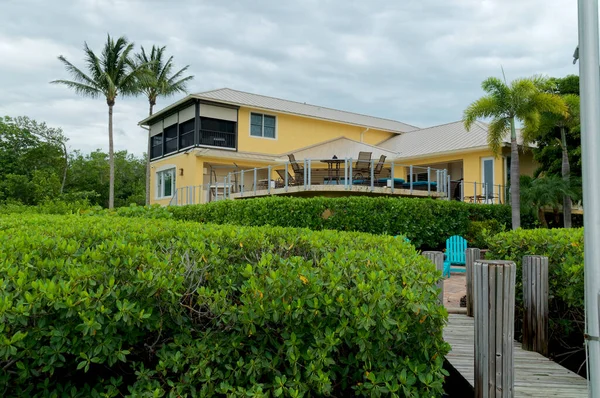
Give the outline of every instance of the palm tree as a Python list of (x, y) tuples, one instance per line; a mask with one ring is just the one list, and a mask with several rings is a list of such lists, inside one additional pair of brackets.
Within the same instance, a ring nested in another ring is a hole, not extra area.
[(87, 73), (78, 68), (61, 55), (57, 58), (64, 64), (67, 71), (74, 80), (55, 80), (50, 83), (64, 85), (74, 90), (77, 94), (87, 97), (94, 98), (105, 97), (108, 108), (109, 162), (109, 208), (114, 208), (114, 156), (113, 133), (113, 109), (117, 96), (139, 95), (140, 91), (138, 85), (138, 76), (146, 65), (134, 65), (130, 57), (134, 44), (129, 42), (124, 36), (119, 37), (116, 41), (109, 35), (99, 58), (84, 42), (84, 56)]
[(548, 228), (548, 224), (545, 215), (545, 208), (549, 207), (553, 209), (555, 216), (555, 222), (559, 223), (559, 210), (564, 197), (572, 198), (575, 194), (569, 185), (569, 181), (554, 175), (550, 175), (532, 179), (528, 177), (522, 176), (521, 183), (522, 187), (521, 196), (524, 207), (535, 213), (543, 228)]
[[(147, 96), (149, 103), (149, 115), (151, 116), (158, 97), (166, 97), (180, 93), (187, 93), (187, 82), (193, 79), (193, 76), (182, 77), (189, 67), (189, 65), (172, 74), (173, 65), (172, 60), (172, 56), (165, 61), (165, 46), (162, 47), (152, 46), (149, 56), (143, 47), (141, 47), (141, 53), (136, 54), (135, 58), (138, 65), (146, 65), (146, 71), (139, 83), (141, 91)], [(146, 204), (148, 205), (150, 201), (150, 140), (148, 140), (148, 151), (146, 169)]]
[[(561, 148), (562, 155), (561, 172), (562, 177), (568, 186), (570, 185), (570, 167), (567, 143), (567, 131), (570, 131), (580, 124), (579, 111), (580, 100), (578, 95), (572, 94), (566, 94), (561, 97), (567, 107), (568, 113), (561, 115), (554, 114), (548, 115), (549, 123), (545, 123), (546, 132), (543, 128), (537, 134), (547, 133), (547, 130), (557, 127), (560, 129), (560, 138), (558, 142)], [(563, 198), (564, 228), (571, 228), (572, 222), (571, 216), (572, 208), (572, 198), (566, 194)]]
[(464, 124), (467, 131), (478, 118), (492, 118), (488, 131), (488, 142), (493, 152), (498, 156), (501, 152), (502, 142), (510, 130), (511, 146), (511, 187), (512, 229), (520, 228), (520, 194), (519, 179), (520, 173), (517, 137), (515, 124), (518, 119), (524, 124), (523, 137), (527, 137), (529, 130), (533, 131), (537, 130), (542, 112), (548, 112), (562, 114), (567, 114), (566, 106), (560, 97), (554, 94), (545, 92), (541, 89), (546, 82), (545, 78), (535, 76), (530, 78), (517, 79), (508, 84), (495, 77), (490, 77), (482, 82), (482, 88), (487, 94), (469, 105), (464, 112)]

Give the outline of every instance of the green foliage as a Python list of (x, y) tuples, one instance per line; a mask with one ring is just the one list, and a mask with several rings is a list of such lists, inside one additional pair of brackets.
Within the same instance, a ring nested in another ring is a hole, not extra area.
[(485, 221), (474, 221), (470, 223), (465, 237), (468, 242), (468, 246), (483, 249), (487, 249), (487, 239), (494, 235), (506, 231), (506, 225), (495, 219), (490, 219)]
[[(89, 198), (92, 203), (106, 207), (108, 206), (109, 181), (109, 165), (108, 154), (99, 150), (84, 155), (79, 151), (74, 151), (70, 156), (66, 188), (66, 192), (74, 192), (83, 191), (96, 193), (93, 197)], [(133, 203), (140, 205), (145, 204), (145, 159), (137, 157), (124, 151), (118, 151), (114, 153), (115, 169), (115, 206), (128, 206)]]
[(435, 283), (440, 277), (434, 266), (401, 239), (363, 234), (262, 227), (258, 228), (207, 225), (166, 220), (148, 221), (134, 218), (29, 215), (18, 217), (0, 216), (0, 396), (231, 396), (352, 396), (441, 396), (443, 378), (443, 357), (450, 349), (441, 336), (447, 313), (438, 301)]
[[(582, 342), (584, 318), (584, 275), (583, 252), (583, 229), (535, 229), (533, 230), (520, 230), (498, 234), (488, 238), (488, 258), (499, 259), (514, 261), (517, 265), (517, 284), (516, 289), (517, 309), (522, 309), (522, 256), (527, 255), (541, 255), (549, 257), (550, 333), (556, 341), (568, 341), (570, 336), (576, 336)], [(520, 321), (519, 315), (523, 312), (517, 312), (517, 326)]]
[(271, 197), (265, 198), (234, 201), (220, 201), (207, 204), (168, 208), (176, 219), (190, 220), (202, 222), (256, 226), (267, 225), (290, 227), (301, 227), (317, 230), (331, 229), (342, 231), (357, 231), (375, 234), (404, 235), (417, 247), (436, 248), (443, 246), (448, 237), (456, 234), (465, 236), (470, 221), (496, 219), (503, 224), (510, 223), (510, 207), (501, 205), (490, 205), (468, 204), (461, 202), (411, 198), (359, 197), (330, 198), (320, 197), (310, 198)]

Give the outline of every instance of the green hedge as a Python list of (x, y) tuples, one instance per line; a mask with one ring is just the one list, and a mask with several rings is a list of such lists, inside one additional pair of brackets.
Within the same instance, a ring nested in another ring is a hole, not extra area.
[(414, 248), (398, 239), (357, 233), (321, 232), (271, 227), (251, 228), (157, 220), (110, 217), (20, 215), (16, 217), (0, 216), (0, 396), (150, 396), (352, 396), (441, 396), (443, 379), (443, 357), (450, 349), (441, 337), (447, 311), (438, 303), (435, 283), (441, 275)]
[(438, 248), (444, 245), (447, 238), (456, 234), (463, 236), (467, 233), (470, 221), (481, 221), (494, 219), (503, 224), (510, 225), (511, 221), (510, 207), (502, 205), (485, 205), (428, 199), (372, 197), (354, 197), (332, 198), (319, 197), (311, 198), (270, 197), (266, 198), (213, 202), (208, 204), (174, 207), (168, 209), (176, 219), (223, 224), (230, 224), (254, 226), (269, 225), (291, 227), (303, 227), (315, 230), (329, 229), (343, 231), (357, 231), (375, 234), (406, 235), (416, 247)]
[(490, 250), (487, 255), (488, 258), (510, 260), (517, 264), (517, 278), (516, 295), (518, 312), (516, 321), (517, 325), (521, 325), (522, 307), (522, 258), (526, 255), (541, 255), (549, 257), (550, 333), (555, 344), (560, 344), (560, 340), (567, 342), (573, 339), (583, 341), (584, 301), (583, 229), (536, 229), (534, 230), (518, 230), (499, 234), (488, 238), (487, 242)]

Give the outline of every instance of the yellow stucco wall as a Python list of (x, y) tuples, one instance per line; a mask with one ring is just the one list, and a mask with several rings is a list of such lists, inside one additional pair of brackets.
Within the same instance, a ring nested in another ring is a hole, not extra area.
[[(181, 153), (167, 157), (163, 159), (151, 162), (150, 182), (151, 192), (151, 204), (169, 205), (171, 198), (157, 199), (157, 193), (156, 176), (158, 171), (173, 166), (176, 170), (176, 179), (175, 177), (176, 188), (188, 186), (193, 186), (202, 184), (202, 172), (203, 164), (202, 160), (195, 156), (193, 151), (187, 154)], [(181, 174), (183, 168), (183, 176)]]
[[(368, 129), (362, 127), (285, 114), (240, 108), (238, 115), (238, 150), (268, 154), (281, 154), (343, 136), (360, 142), (361, 133)], [(259, 113), (276, 116), (276, 138), (272, 139), (250, 136), (250, 112)], [(363, 142), (370, 144), (376, 144), (396, 134), (374, 129), (370, 129), (363, 134)]]

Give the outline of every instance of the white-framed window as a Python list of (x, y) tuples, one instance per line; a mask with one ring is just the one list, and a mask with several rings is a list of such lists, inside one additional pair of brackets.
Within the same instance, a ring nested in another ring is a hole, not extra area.
[(268, 115), (257, 113), (252, 112), (250, 115), (250, 135), (254, 137), (258, 137), (274, 139), (276, 138), (276, 116)]
[(156, 197), (160, 199), (161, 198), (165, 198), (172, 197), (175, 191), (176, 183), (176, 168), (171, 168), (157, 171), (156, 175), (157, 187), (156, 193), (157, 193)]

